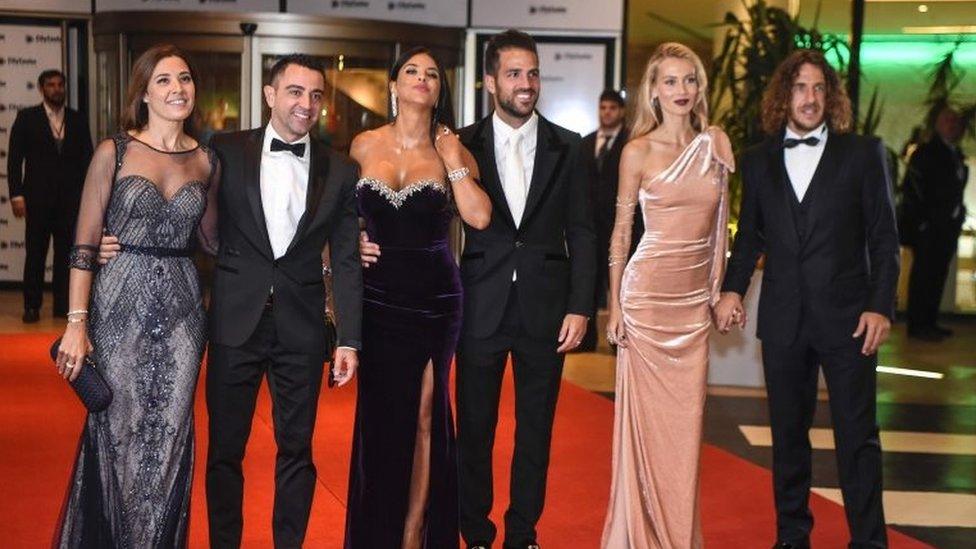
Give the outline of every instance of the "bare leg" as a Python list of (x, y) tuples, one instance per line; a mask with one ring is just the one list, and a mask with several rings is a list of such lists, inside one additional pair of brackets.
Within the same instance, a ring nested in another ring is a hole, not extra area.
[(429, 493), (431, 433), (433, 390), (433, 368), (432, 361), (428, 361), (423, 375), (417, 425), (416, 439), (408, 507), (404, 525), (402, 549), (420, 549), (422, 545), (422, 532)]

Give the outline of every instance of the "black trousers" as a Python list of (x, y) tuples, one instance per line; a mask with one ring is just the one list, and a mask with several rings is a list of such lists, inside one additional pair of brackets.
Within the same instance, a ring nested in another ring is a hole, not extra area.
[(483, 339), (462, 335), (457, 354), (456, 396), (457, 400), (460, 509), (460, 529), (465, 542), (492, 544), (498, 531), (489, 518), (493, 502), (492, 454), (496, 428), (502, 379), (508, 355), (512, 353), (515, 388), (516, 431), (511, 473), (510, 503), (505, 516), (505, 545), (523, 545), (536, 539), (535, 526), (543, 511), (554, 415), (565, 355), (557, 353), (556, 333), (551, 339), (538, 339), (526, 334), (519, 314), (517, 285), (513, 285), (501, 325), (495, 334)]
[(275, 468), (275, 490), (272, 524), (275, 548), (299, 548), (304, 540), (316, 481), (316, 470), (312, 460), (311, 444), (323, 372), (323, 357), (293, 352), (281, 346), (275, 329), (273, 311), (269, 308), (265, 312), (250, 339), (238, 348), (212, 344), (209, 348), (206, 393), (209, 416), (209, 439), (207, 459), (206, 486), (211, 548), (237, 548), (241, 545), (243, 484), (242, 461), (252, 422), (258, 390), (263, 377), (267, 375), (273, 406), (272, 410), (277, 453)]
[(818, 372), (822, 366), (828, 389), (839, 477), (851, 539), (850, 547), (887, 547), (887, 542), (882, 502), (882, 456), (876, 419), (876, 375), (877, 355), (866, 357), (861, 354), (862, 338), (838, 345), (828, 345), (820, 341), (812, 327), (805, 324), (796, 342), (788, 347), (762, 342), (762, 353), (773, 441), (773, 476), (778, 540), (807, 547), (814, 520), (808, 506), (811, 483), (811, 467), (812, 451), (808, 436), (817, 402)]
[(26, 202), (27, 210), (25, 228), (25, 261), (23, 273), (23, 286), (24, 308), (38, 308), (42, 307), (46, 257), (53, 238), (54, 249), (52, 285), (53, 289), (53, 310), (55, 314), (66, 314), (68, 306), (68, 276), (69, 270), (68, 259), (78, 212), (77, 200), (69, 200), (65, 203), (46, 203), (33, 199)]
[(937, 321), (939, 308), (951, 261), (957, 250), (959, 231), (944, 231), (943, 234), (930, 234), (922, 233), (913, 249), (914, 256), (909, 281), (909, 291), (907, 311), (908, 329), (912, 331), (935, 327)]

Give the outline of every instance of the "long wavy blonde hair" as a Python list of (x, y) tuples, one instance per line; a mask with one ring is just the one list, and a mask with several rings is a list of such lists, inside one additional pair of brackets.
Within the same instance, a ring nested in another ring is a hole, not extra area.
[(693, 128), (697, 131), (702, 131), (708, 126), (707, 83), (707, 76), (701, 60), (698, 55), (688, 47), (682, 44), (674, 42), (670, 42), (659, 45), (649, 59), (639, 87), (632, 125), (630, 134), (632, 139), (640, 137), (649, 133), (659, 126), (663, 120), (663, 113), (658, 102), (653, 100), (652, 89), (656, 83), (660, 65), (665, 59), (672, 58), (685, 60), (693, 64), (698, 82), (698, 93), (696, 102), (691, 113), (691, 120)]

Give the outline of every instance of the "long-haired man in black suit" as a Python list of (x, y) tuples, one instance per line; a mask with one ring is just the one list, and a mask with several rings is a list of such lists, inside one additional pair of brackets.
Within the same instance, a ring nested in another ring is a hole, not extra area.
[(778, 547), (808, 548), (813, 521), (808, 505), (811, 477), (811, 448), (808, 436), (817, 399), (818, 371), (822, 368), (829, 392), (840, 481), (853, 547), (885, 547), (887, 543), (882, 502), (882, 460), (875, 406), (877, 348), (889, 335), (899, 268), (899, 249), (885, 148), (878, 139), (853, 135), (850, 103), (837, 74), (818, 51), (799, 50), (779, 65), (763, 97), (762, 122), (769, 139), (743, 153), (741, 163), (744, 189), (738, 232), (716, 312), (720, 328), (726, 331), (734, 321), (744, 327), (745, 317), (741, 303), (760, 254), (766, 255), (757, 323), (762, 352), (773, 441), (773, 469)]

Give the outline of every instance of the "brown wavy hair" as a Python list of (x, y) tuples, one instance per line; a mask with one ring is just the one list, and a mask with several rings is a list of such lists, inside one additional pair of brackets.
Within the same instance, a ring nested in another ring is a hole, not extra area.
[(789, 118), (793, 84), (803, 65), (810, 64), (820, 69), (825, 77), (826, 87), (825, 117), (829, 128), (836, 133), (845, 133), (852, 130), (852, 109), (850, 100), (837, 72), (827, 61), (822, 52), (814, 50), (802, 49), (793, 52), (776, 68), (763, 95), (761, 107), (761, 119), (764, 132), (770, 136), (783, 131)]
[[(199, 84), (196, 71), (188, 55), (180, 48), (171, 44), (158, 44), (151, 47), (137, 58), (130, 71), (130, 79), (122, 114), (121, 127), (122, 131), (139, 130), (144, 129), (148, 123), (149, 116), (147, 104), (143, 100), (147, 91), (149, 82), (158, 63), (162, 60), (169, 57), (177, 57), (183, 60), (187, 65), (194, 84)], [(194, 109), (184, 122), (183, 129), (186, 134), (195, 137), (200, 116), (197, 107), (197, 102), (195, 97), (194, 102)]]

